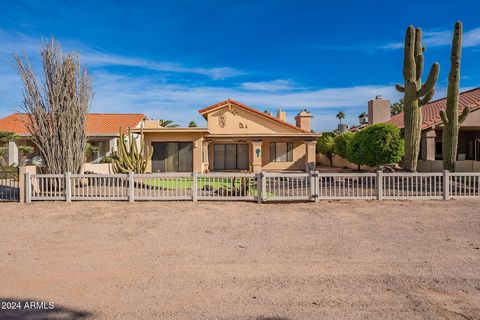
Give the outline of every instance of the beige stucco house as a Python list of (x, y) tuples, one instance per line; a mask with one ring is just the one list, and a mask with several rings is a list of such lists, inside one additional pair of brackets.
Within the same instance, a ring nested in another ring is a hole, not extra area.
[(296, 125), (291, 124), (286, 121), (286, 113), (280, 110), (275, 118), (268, 113), (259, 111), (236, 101), (229, 99), (198, 111), (207, 121), (207, 128), (168, 128), (160, 127), (158, 120), (145, 120), (142, 128), (145, 138), (146, 145), (154, 149), (152, 159), (148, 164), (147, 172), (181, 172), (238, 171), (306, 171), (315, 167), (315, 152), (316, 140), (320, 134), (310, 132), (311, 114), (305, 111), (300, 112), (296, 117)]
[[(457, 154), (456, 171), (461, 172), (480, 172), (480, 88), (476, 88), (459, 93), (459, 115), (467, 105), (471, 111), (465, 122), (460, 125)], [(447, 97), (430, 102), (422, 107), (422, 134), (419, 158), (417, 170), (421, 172), (439, 172), (443, 171), (442, 148), (443, 123), (440, 115), (440, 111), (446, 109)], [(404, 116), (403, 112), (390, 116), (390, 101), (378, 97), (368, 102), (368, 120), (361, 118), (360, 125), (350, 128), (350, 131), (357, 131), (372, 124), (384, 122), (393, 124), (402, 129), (404, 128)]]

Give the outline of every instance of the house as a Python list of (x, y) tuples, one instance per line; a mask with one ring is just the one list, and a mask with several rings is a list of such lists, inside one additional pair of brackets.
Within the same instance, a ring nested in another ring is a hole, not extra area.
[[(97, 163), (104, 157), (117, 150), (117, 146), (120, 128), (125, 129), (130, 127), (133, 128), (139, 127), (146, 117), (142, 114), (111, 114), (91, 113), (86, 115), (86, 130), (88, 141), (92, 146), (94, 150), (89, 157), (88, 162)], [(15, 113), (4, 118), (0, 119), (0, 131), (14, 132), (19, 138), (9, 142), (8, 164), (17, 164), (19, 160), (18, 145), (28, 145), (34, 147), (34, 153), (30, 156), (30, 160), (35, 157), (40, 156), (39, 152), (35, 147), (32, 141), (29, 139), (30, 135), (27, 129), (26, 123), (30, 120), (28, 114), (19, 113)]]
[[(470, 107), (471, 111), (465, 122), (461, 124), (459, 133), (456, 170), (460, 172), (480, 172), (480, 87), (466, 91), (460, 93), (459, 102), (459, 115), (466, 106)], [(421, 160), (418, 164), (417, 171), (437, 172), (441, 171), (443, 167), (442, 160), (442, 137), (443, 123), (440, 117), (440, 111), (446, 109), (447, 98), (443, 98), (429, 103), (422, 107), (422, 133), (420, 153)], [(404, 128), (403, 116), (403, 112), (393, 116), (386, 122), (394, 124), (401, 128)]]
[[(295, 117), (296, 125), (291, 124), (286, 121), (286, 113), (280, 110), (275, 118), (268, 113), (262, 112), (234, 100), (229, 99), (199, 110), (199, 112), (207, 121), (207, 128), (164, 128), (159, 126), (158, 120), (145, 120), (142, 128), (145, 139), (145, 143), (153, 148), (152, 160), (147, 164), (147, 171), (154, 172), (180, 172), (237, 171), (245, 170), (257, 172), (262, 170), (271, 171), (306, 171), (315, 167), (315, 152), (316, 140), (320, 135), (311, 132), (311, 121), (312, 115), (306, 111), (301, 112)], [(134, 132), (140, 132), (139, 128)]]
[[(456, 171), (465, 172), (480, 172), (480, 87), (466, 91), (460, 93), (459, 104), (459, 115), (466, 106), (470, 107), (471, 111), (465, 122), (461, 124), (460, 128), (457, 155), (457, 166)], [(422, 132), (420, 152), (420, 158), (418, 163), (417, 170), (421, 172), (439, 172), (443, 170), (442, 157), (442, 137), (443, 123), (440, 117), (440, 111), (446, 109), (447, 98), (443, 98), (438, 100), (430, 102), (422, 107)], [(403, 112), (390, 116), (390, 101), (384, 99), (379, 96), (374, 100), (368, 101), (368, 121), (362, 120), (362, 124), (352, 127), (350, 131), (355, 132), (369, 125), (382, 122), (394, 124), (403, 130), (404, 126), (404, 117)]]

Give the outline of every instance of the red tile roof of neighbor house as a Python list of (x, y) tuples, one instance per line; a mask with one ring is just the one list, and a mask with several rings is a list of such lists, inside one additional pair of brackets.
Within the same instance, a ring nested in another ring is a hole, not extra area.
[[(440, 110), (446, 109), (446, 105), (447, 99), (443, 98), (429, 103), (425, 105), (421, 108), (423, 120), (422, 125), (422, 130), (442, 123), (440, 116)], [(460, 93), (459, 104), (459, 113), (467, 106), (471, 107), (471, 111), (473, 111), (480, 108), (480, 87), (466, 91)], [(387, 123), (391, 123), (403, 129), (404, 123), (403, 112), (393, 116)]]
[(284, 121), (278, 119), (264, 112), (262, 112), (254, 108), (248, 106), (232, 99), (228, 99), (213, 105), (209, 106), (198, 111), (199, 113), (203, 115), (206, 120), (207, 118), (206, 114), (209, 112), (221, 107), (229, 103), (233, 104), (246, 110), (254, 113), (285, 126), (287, 126), (300, 132), (305, 133), (305, 132), (309, 133), (309, 131), (304, 130), (294, 125)]
[[(86, 118), (86, 132), (88, 136), (107, 135), (117, 135), (120, 129), (121, 128), (126, 130), (130, 127), (133, 128), (137, 126), (140, 122), (147, 117), (143, 114), (111, 114), (89, 113)], [(30, 120), (28, 114), (19, 113), (15, 113), (0, 120), (0, 131), (4, 131), (13, 132), (21, 136), (28, 136), (29, 134), (26, 124)]]

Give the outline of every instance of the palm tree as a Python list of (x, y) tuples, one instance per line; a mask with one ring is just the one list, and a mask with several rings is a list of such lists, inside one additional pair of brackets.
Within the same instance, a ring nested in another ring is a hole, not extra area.
[(345, 119), (345, 113), (341, 111), (336, 115), (336, 118), (338, 118), (340, 122), (341, 125), (342, 123), (342, 119)]
[(198, 127), (197, 123), (194, 121), (190, 121), (188, 125), (188, 127)]
[(179, 127), (179, 125), (172, 122), (174, 121), (170, 120), (167, 120), (159, 119), (158, 122), (160, 127)]

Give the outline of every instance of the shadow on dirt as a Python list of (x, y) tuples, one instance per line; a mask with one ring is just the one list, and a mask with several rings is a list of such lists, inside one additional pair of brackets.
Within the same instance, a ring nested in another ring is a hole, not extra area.
[(55, 304), (51, 304), (47, 301), (42, 302), (37, 299), (21, 299), (9, 297), (4, 298), (0, 296), (0, 319), (5, 320), (75, 320), (92, 319), (94, 314), (84, 310), (78, 310)]

